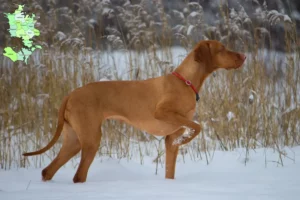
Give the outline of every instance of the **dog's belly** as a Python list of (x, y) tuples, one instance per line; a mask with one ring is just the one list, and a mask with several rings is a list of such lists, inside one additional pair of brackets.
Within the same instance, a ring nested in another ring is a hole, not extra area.
[(169, 135), (173, 133), (182, 127), (180, 127), (175, 125), (169, 124), (165, 122), (155, 119), (156, 118), (145, 120), (140, 120), (136, 119), (130, 120), (122, 116), (114, 115), (116, 116), (111, 116), (106, 119), (113, 119), (122, 121), (133, 126), (138, 129), (157, 136), (164, 136)]
[(140, 129), (145, 131), (148, 133), (158, 136), (164, 136), (169, 135), (173, 133), (179, 129), (180, 127), (160, 121), (155, 119), (155, 120), (147, 122), (144, 122), (138, 123), (138, 125)]

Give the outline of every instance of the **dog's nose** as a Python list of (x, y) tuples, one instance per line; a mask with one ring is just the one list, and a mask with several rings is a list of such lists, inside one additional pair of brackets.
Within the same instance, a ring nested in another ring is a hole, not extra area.
[(242, 59), (244, 61), (246, 58), (247, 57), (243, 54), (239, 54), (240, 59)]

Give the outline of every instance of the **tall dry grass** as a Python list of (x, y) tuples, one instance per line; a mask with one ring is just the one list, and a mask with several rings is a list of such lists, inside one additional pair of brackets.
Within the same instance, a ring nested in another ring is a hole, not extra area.
[[(51, 8), (48, 14), (41, 14), (35, 1), (37, 11), (42, 21), (48, 16), (56, 18), (66, 17), (74, 27), (72, 34), (67, 35), (61, 32), (50, 32), (57, 24), (52, 20), (45, 36), (47, 25), (42, 26), (41, 43), (44, 49), (37, 52), (30, 58), (28, 66), (21, 62), (14, 63), (0, 55), (0, 168), (9, 169), (13, 167), (42, 166), (56, 155), (60, 146), (60, 142), (45, 154), (28, 159), (21, 156), (23, 152), (39, 149), (49, 142), (56, 128), (58, 110), (63, 97), (77, 87), (103, 78), (113, 80), (125, 79), (136, 80), (163, 75), (173, 70), (185, 56), (173, 57), (170, 34), (175, 36), (187, 53), (199, 39), (218, 39), (233, 49), (246, 52), (248, 57), (247, 62), (242, 69), (234, 71), (219, 70), (206, 80), (200, 93), (201, 99), (197, 106), (197, 113), (194, 119), (200, 122), (204, 128), (201, 134), (179, 152), (182, 158), (195, 160), (204, 159), (209, 163), (213, 157), (213, 151), (217, 149), (227, 151), (239, 148), (246, 148), (245, 163), (250, 150), (264, 147), (273, 148), (278, 152), (280, 165), (283, 157), (287, 156), (282, 147), (299, 145), (300, 139), (300, 115), (299, 98), (300, 87), (299, 42), (295, 25), (286, 15), (270, 11), (263, 5), (255, 20), (251, 20), (241, 5), (240, 10), (231, 10), (223, 4), (219, 6), (219, 22), (214, 26), (206, 24), (201, 5), (197, 3), (187, 3), (187, 14), (173, 10), (173, 17), (177, 17), (180, 24), (169, 24), (167, 20), (170, 16), (165, 13), (161, 5), (157, 4), (157, 12), (161, 20), (157, 22), (148, 16), (143, 3), (126, 9), (118, 8), (120, 26), (125, 26), (129, 33), (125, 34), (110, 27), (106, 38), (110, 43), (110, 51), (93, 41), (94, 29), (92, 25), (89, 30), (90, 40), (85, 39), (81, 30), (83, 13), (76, 18), (72, 15), (58, 15), (69, 10)], [(157, 164), (163, 161), (163, 141), (112, 119), (103, 124), (103, 138), (98, 154), (117, 158), (138, 159), (142, 165), (146, 156), (152, 156)], [(278, 53), (272, 47), (270, 26), (277, 23), (284, 26), (284, 52)], [(51, 45), (43, 43), (43, 39), (52, 40)], [(120, 61), (120, 55), (125, 55), (126, 60)], [(89, 47), (98, 44), (97, 51)], [(123, 73), (119, 74), (120, 66), (123, 65)], [(162, 34), (157, 36), (158, 29)]]

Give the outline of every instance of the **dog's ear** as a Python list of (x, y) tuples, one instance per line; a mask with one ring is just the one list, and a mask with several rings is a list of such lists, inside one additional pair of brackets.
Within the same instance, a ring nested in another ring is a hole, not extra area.
[(195, 48), (194, 53), (194, 59), (195, 61), (204, 63), (209, 66), (211, 65), (212, 57), (210, 49), (210, 45), (209, 42), (205, 42), (200, 44)]

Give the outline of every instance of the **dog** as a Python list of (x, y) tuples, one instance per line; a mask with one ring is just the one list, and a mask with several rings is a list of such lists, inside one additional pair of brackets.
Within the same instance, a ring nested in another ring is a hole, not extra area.
[(222, 43), (214, 40), (200, 41), (173, 72), (164, 76), (136, 81), (107, 81), (90, 83), (73, 91), (63, 99), (58, 115), (58, 123), (56, 132), (50, 143), (43, 148), (37, 151), (23, 154), (25, 156), (37, 155), (45, 152), (53, 146), (63, 131), (63, 144), (57, 156), (46, 168), (42, 170), (42, 178), (44, 181), (51, 180), (55, 174), (59, 169), (63, 165), (81, 150), (81, 160), (76, 173), (73, 179), (73, 183), (85, 182), (88, 174), (88, 170), (99, 147), (102, 134), (101, 131), (101, 125), (104, 120), (109, 119), (119, 120), (156, 136), (165, 136), (165, 142), (166, 159), (165, 172), (165, 178), (170, 179), (174, 179), (176, 162), (179, 146), (188, 143), (200, 133), (201, 129), (201, 125), (192, 120), (196, 106), (196, 102), (199, 98), (199, 91), (206, 78), (213, 72), (218, 69), (236, 69), (242, 66), (246, 58), (244, 54), (228, 50)]

